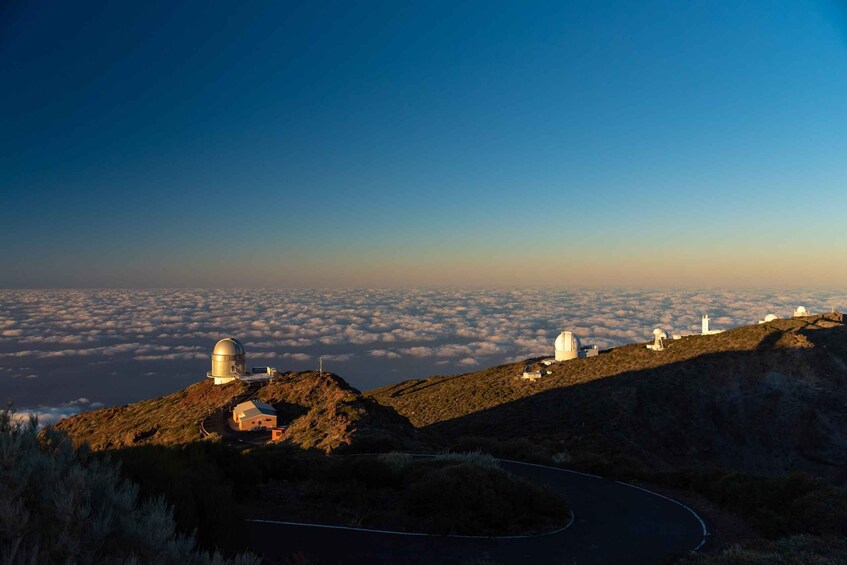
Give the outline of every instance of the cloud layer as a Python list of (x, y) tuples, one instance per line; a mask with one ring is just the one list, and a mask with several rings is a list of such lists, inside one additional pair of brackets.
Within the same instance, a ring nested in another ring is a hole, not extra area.
[[(223, 336), (236, 336), (246, 344), (249, 365), (271, 365), (283, 370), (316, 368), (321, 357), (325, 366), (364, 390), (408, 378), (464, 371), (531, 356), (551, 354), (553, 340), (564, 328), (573, 331), (586, 343), (604, 348), (650, 339), (652, 329), (659, 326), (669, 332), (698, 331), (701, 315), (708, 312), (716, 329), (752, 323), (773, 312), (786, 317), (801, 303), (815, 313), (847, 305), (845, 293), (823, 292), (644, 290), (523, 290), (1, 290), (0, 299), (0, 393), (6, 398), (23, 396), (28, 405), (37, 406), (44, 394), (55, 398), (57, 385), (66, 400), (81, 396), (74, 384), (93, 375), (107, 375), (115, 390), (103, 395), (118, 403), (139, 400), (119, 392), (128, 379), (153, 379), (155, 375), (180, 374), (180, 379), (161, 381), (156, 390), (163, 394), (204, 376), (213, 344)], [(69, 411), (73, 405), (64, 400), (44, 412), (46, 418)]]

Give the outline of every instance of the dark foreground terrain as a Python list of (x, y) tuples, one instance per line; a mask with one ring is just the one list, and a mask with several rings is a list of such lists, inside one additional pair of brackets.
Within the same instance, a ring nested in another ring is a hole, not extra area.
[(468, 563), (477, 562), (509, 564), (550, 563), (610, 564), (619, 563), (658, 563), (672, 555), (683, 555), (699, 547), (706, 539), (705, 525), (694, 512), (674, 501), (632, 486), (587, 475), (557, 469), (511, 462), (501, 462), (505, 469), (514, 474), (540, 484), (570, 500), (575, 519), (567, 528), (546, 535), (490, 539), (432, 536), (413, 536), (374, 532), (323, 528), (264, 522), (251, 522), (250, 529), (254, 548), (266, 557), (280, 560), (297, 553), (321, 563)]

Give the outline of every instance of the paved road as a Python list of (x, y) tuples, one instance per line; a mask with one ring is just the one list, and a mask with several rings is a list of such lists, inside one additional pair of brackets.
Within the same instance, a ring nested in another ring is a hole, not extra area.
[(699, 547), (705, 539), (705, 525), (697, 515), (676, 501), (638, 488), (598, 477), (523, 463), (503, 461), (502, 466), (514, 474), (539, 482), (560, 493), (568, 500), (574, 513), (574, 522), (562, 532), (544, 536), (518, 539), (492, 538), (473, 539), (441, 536), (415, 536), (352, 530), (250, 522), (254, 549), (270, 559), (282, 559), (299, 552), (323, 564), (380, 563), (464, 563), (474, 560), (483, 560), (496, 563), (535, 564), (553, 563), (582, 564), (660, 563), (673, 552), (685, 553)]

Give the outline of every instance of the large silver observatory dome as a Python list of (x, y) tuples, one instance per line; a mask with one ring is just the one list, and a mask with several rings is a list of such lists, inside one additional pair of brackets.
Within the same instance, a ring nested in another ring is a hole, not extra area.
[(246, 373), (246, 358), (244, 346), (236, 339), (229, 337), (221, 340), (216, 344), (212, 354), (212, 369), (208, 377), (219, 379), (228, 378), (232, 378)]

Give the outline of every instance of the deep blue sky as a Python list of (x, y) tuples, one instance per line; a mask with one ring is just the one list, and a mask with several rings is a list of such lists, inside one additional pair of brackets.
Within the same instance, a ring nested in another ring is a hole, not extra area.
[(0, 218), (0, 286), (156, 286), (681, 285), (842, 285), (846, 282), (844, 213), (847, 207), (847, 38), (843, 7), (834, 2), (795, 1), (744, 2), (393, 2), (181, 2), (13, 2), (0, 8)]

